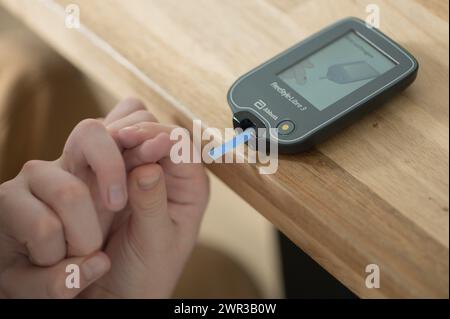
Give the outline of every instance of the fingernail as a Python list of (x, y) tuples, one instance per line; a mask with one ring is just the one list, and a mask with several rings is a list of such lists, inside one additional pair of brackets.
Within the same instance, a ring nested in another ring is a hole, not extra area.
[(109, 266), (107, 261), (106, 261), (104, 257), (99, 256), (95, 256), (85, 261), (81, 266), (81, 270), (84, 277), (87, 282), (90, 282), (97, 279), (103, 275), (107, 271)]
[(116, 206), (122, 205), (125, 200), (125, 194), (122, 185), (118, 184), (117, 184), (109, 187), (109, 202), (113, 205), (118, 205)]
[(148, 190), (152, 188), (158, 183), (160, 176), (159, 172), (155, 174), (150, 176), (144, 176), (139, 178), (138, 181), (138, 185), (141, 190)]
[(120, 129), (120, 131), (127, 132), (136, 132), (140, 130), (140, 127), (136, 125), (132, 125), (134, 126), (123, 127), (125, 128)]

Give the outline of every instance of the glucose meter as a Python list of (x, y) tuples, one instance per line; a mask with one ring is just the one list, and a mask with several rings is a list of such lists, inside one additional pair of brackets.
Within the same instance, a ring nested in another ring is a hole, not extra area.
[(415, 58), (398, 44), (375, 28), (369, 27), (361, 20), (354, 18), (347, 18), (327, 27), (242, 76), (233, 84), (228, 93), (228, 101), (233, 113), (233, 126), (243, 128), (276, 128), (277, 136), (266, 136), (257, 138), (276, 139), (279, 151), (283, 153), (293, 153), (305, 150), (329, 137), (367, 112), (376, 108), (387, 98), (399, 92), (413, 82), (417, 74), (418, 64)]

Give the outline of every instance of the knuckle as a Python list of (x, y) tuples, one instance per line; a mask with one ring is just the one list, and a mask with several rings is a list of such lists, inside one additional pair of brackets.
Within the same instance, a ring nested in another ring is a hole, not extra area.
[(24, 173), (28, 173), (33, 172), (37, 170), (41, 169), (45, 162), (44, 161), (36, 160), (30, 160), (25, 163), (22, 170)]
[(63, 152), (63, 158), (69, 158), (74, 155), (74, 149), (77, 149), (77, 145), (79, 145), (86, 141), (84, 140), (90, 137), (94, 134), (100, 131), (106, 131), (105, 127), (101, 121), (96, 119), (84, 119), (75, 126), (66, 142)]
[(40, 242), (54, 239), (55, 237), (60, 235), (63, 231), (63, 227), (61, 223), (57, 217), (49, 213), (39, 217), (34, 220), (31, 225), (33, 230), (32, 235), (35, 239), (35, 241)]
[(89, 133), (90, 132), (102, 130), (106, 130), (102, 122), (96, 119), (85, 119), (80, 122), (75, 129), (78, 133), (83, 132)]
[(63, 206), (71, 205), (79, 201), (84, 199), (89, 196), (89, 192), (86, 186), (80, 182), (74, 182), (70, 181), (72, 182), (67, 182), (60, 186), (56, 188), (53, 195), (56, 200)]

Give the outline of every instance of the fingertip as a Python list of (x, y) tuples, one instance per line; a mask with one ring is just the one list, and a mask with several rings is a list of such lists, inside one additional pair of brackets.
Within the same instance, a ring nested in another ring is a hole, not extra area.
[(140, 130), (140, 127), (137, 125), (133, 125), (129, 126), (122, 128), (118, 131), (120, 135), (125, 136), (126, 136), (130, 134), (134, 133)]
[(97, 251), (94, 255), (102, 259), (106, 269), (106, 272), (110, 270), (112, 265), (110, 257), (105, 252), (101, 251)]
[(76, 257), (74, 256), (80, 257), (87, 256), (92, 254), (102, 249), (103, 243), (103, 234), (100, 225), (95, 228), (99, 228), (94, 232), (84, 233), (83, 241), (77, 241), (77, 247), (69, 244), (68, 248), (68, 252), (69, 256)]
[(156, 139), (169, 143), (171, 142), (170, 135), (166, 132), (162, 132), (158, 134), (155, 138)]
[(171, 142), (170, 137), (166, 132), (162, 132), (155, 137), (146, 141), (142, 144), (140, 152), (141, 152), (141, 159), (146, 160), (153, 161), (158, 160), (166, 155), (169, 151), (171, 146)]
[(88, 258), (84, 260), (80, 268), (82, 273), (83, 277), (87, 283), (94, 281), (98, 279), (104, 275), (109, 271), (111, 267), (111, 263), (109, 257), (105, 253), (101, 252), (97, 252)]
[(159, 164), (149, 164), (141, 166), (134, 169), (130, 174), (130, 179), (132, 184), (131, 186), (136, 189), (140, 191), (147, 191), (155, 187), (159, 182), (161, 178), (162, 174), (162, 169)]
[(127, 190), (126, 186), (120, 183), (116, 183), (118, 184), (113, 184), (108, 187), (107, 194), (107, 205), (111, 210), (116, 211), (120, 210), (124, 208), (126, 204), (128, 195), (127, 194)]
[(146, 221), (140, 221), (138, 216), (162, 216), (163, 220), (170, 219), (166, 216), (167, 204), (167, 196), (163, 171), (160, 165), (155, 163), (151, 164), (147, 164), (134, 169), (133, 173), (130, 177), (129, 183), (130, 195), (130, 205), (133, 209), (133, 214), (137, 216), (134, 222), (140, 224), (139, 228), (143, 230), (151, 231), (152, 227), (159, 227), (159, 219), (153, 219), (151, 228)]
[(159, 182), (161, 175), (159, 171), (155, 171), (150, 174), (144, 174), (141, 176), (137, 178), (136, 183), (138, 188), (142, 191), (146, 191), (150, 190), (156, 186)]
[(140, 131), (140, 127), (136, 125), (131, 125), (133, 126), (124, 127), (117, 131), (116, 135), (120, 142), (123, 147), (128, 148), (135, 146), (136, 142), (136, 134)]

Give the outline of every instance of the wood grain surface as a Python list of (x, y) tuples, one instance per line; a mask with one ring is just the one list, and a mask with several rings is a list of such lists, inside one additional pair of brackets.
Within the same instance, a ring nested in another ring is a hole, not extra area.
[[(449, 186), (449, 88), (448, 1), (402, 0), (368, 1), (296, 0), (164, 0), (156, 1), (134, 0), (0, 0), (2, 4), (73, 63), (117, 96), (137, 95), (147, 102), (151, 110), (163, 120), (174, 122), (190, 127), (192, 119), (201, 119), (205, 127), (225, 128), (231, 126), (231, 113), (226, 101), (226, 92), (237, 77), (314, 32), (340, 18), (351, 16), (365, 18), (367, 3), (379, 4), (381, 16), (381, 30), (405, 47), (418, 59), (420, 66), (418, 78), (412, 86), (379, 109), (325, 143), (304, 154), (280, 157), (278, 173), (271, 175), (260, 175), (255, 164), (215, 164), (208, 167), (328, 271), (361, 297), (449, 297)], [(71, 3), (79, 4), (82, 24), (80, 29), (67, 29), (64, 25), (64, 8)], [(369, 290), (365, 284), (367, 264), (378, 264), (381, 272), (381, 288)]]

